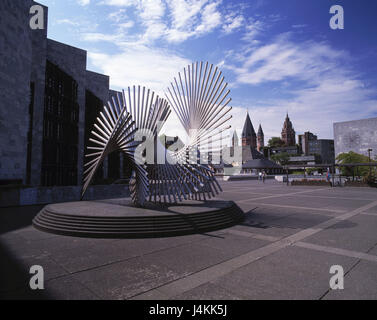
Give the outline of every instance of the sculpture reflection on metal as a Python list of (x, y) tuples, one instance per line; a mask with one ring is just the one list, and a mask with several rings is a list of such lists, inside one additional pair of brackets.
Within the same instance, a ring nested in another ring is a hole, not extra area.
[[(112, 99), (100, 114), (95, 124), (90, 141), (95, 145), (86, 149), (94, 151), (85, 157), (94, 158), (85, 164), (84, 181), (82, 192), (83, 197), (95, 173), (107, 155), (115, 151), (122, 151), (125, 155), (124, 164), (132, 168), (132, 173), (130, 181), (130, 192), (132, 200), (136, 205), (143, 206), (148, 202), (173, 203), (186, 199), (205, 200), (217, 195), (222, 190), (208, 164), (208, 159), (202, 159), (205, 151), (209, 152), (211, 158), (218, 157), (221, 150), (221, 145), (216, 149), (211, 148), (213, 143), (221, 141), (224, 132), (231, 127), (227, 124), (231, 118), (229, 114), (231, 107), (227, 106), (232, 99), (228, 98), (230, 90), (226, 90), (227, 84), (218, 68), (211, 65), (196, 62), (183, 69), (183, 74), (179, 73), (167, 90), (166, 99), (161, 98), (150, 90), (140, 86), (129, 88)], [(153, 162), (147, 161), (143, 143), (147, 140), (152, 141), (155, 148), (158, 142), (158, 134), (171, 113), (170, 106), (173, 109), (188, 135), (188, 144), (177, 151), (166, 150), (166, 156), (167, 162), (160, 164), (156, 161), (157, 155), (153, 153)]]

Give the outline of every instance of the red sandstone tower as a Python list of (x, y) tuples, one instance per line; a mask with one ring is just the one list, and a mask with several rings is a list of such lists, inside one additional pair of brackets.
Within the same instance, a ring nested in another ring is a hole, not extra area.
[(289, 118), (288, 114), (288, 112), (284, 123), (283, 128), (281, 133), (282, 139), (285, 143), (286, 146), (294, 146), (296, 143), (295, 136), (295, 132), (293, 128), (292, 123)]

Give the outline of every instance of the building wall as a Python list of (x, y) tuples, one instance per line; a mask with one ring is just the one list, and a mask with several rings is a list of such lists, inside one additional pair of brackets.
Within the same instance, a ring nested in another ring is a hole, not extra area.
[(377, 154), (377, 117), (367, 119), (344, 122), (334, 123), (334, 132), (335, 152), (335, 156), (341, 153), (345, 153), (351, 151), (365, 155), (368, 155), (368, 149), (370, 148), (374, 150), (370, 153), (373, 159)]
[(85, 85), (87, 90), (89, 90), (94, 94), (106, 104), (109, 98), (109, 76), (90, 71), (86, 70), (86, 83)]
[(86, 70), (87, 54), (85, 50), (79, 49), (47, 38), (47, 59), (56, 65), (73, 78), (74, 78), (78, 85), (78, 93), (77, 100), (79, 107), (79, 130), (78, 153), (78, 161), (77, 184), (81, 184), (82, 180), (84, 153), (84, 139), (85, 117), (85, 96), (86, 74)]
[(314, 154), (320, 155), (321, 163), (324, 164), (331, 164), (335, 162), (334, 144), (334, 140), (326, 139), (318, 139), (320, 140), (315, 140), (309, 141), (308, 148), (310, 156), (311, 155), (316, 155)]
[(30, 80), (32, 56), (31, 54), (32, 48), (31, 30), (29, 26), (29, 10), (31, 5), (31, 1), (19, 0), (0, 0), (0, 7), (1, 16), (0, 21), (0, 64), (0, 180), (18, 180), (25, 181), (26, 173), (27, 135), (29, 121), (28, 112), (30, 89)]
[(32, 185), (39, 185), (41, 181), (42, 143), (43, 137), (43, 122), (44, 108), (45, 86), (46, 57), (47, 53), (47, 34), (48, 12), (48, 8), (44, 6), (44, 21), (45, 29), (41, 30), (32, 30), (32, 69), (30, 81), (34, 83), (34, 99), (33, 103), (34, 105), (32, 119), (32, 133), (31, 156), (30, 180), (25, 183)]
[[(32, 5), (39, 4), (30, 0), (0, 0), (0, 7), (1, 16), (0, 23), (0, 163), (0, 184), (4, 179), (7, 183), (15, 181), (36, 186), (41, 185), (41, 173), (43, 149), (43, 134), (46, 79), (46, 60), (50, 61), (76, 81), (78, 85), (78, 101), (79, 109), (78, 160), (77, 167), (78, 171), (77, 184), (82, 184), (82, 177), (84, 153), (85, 111), (86, 90), (89, 90), (106, 104), (109, 97), (109, 78), (110, 77), (86, 70), (87, 58), (86, 51), (52, 40), (47, 39), (48, 8), (43, 6), (44, 10), (44, 30), (32, 30), (28, 24), (32, 16), (29, 12)], [(30, 111), (30, 105), (34, 106), (31, 115)], [(30, 88), (34, 88), (33, 96)]]

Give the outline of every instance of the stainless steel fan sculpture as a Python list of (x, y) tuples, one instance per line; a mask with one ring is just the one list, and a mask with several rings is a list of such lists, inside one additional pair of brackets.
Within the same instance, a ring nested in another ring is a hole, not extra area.
[[(130, 191), (133, 202), (137, 205), (144, 206), (146, 202), (173, 203), (186, 199), (205, 200), (217, 195), (222, 190), (216, 179), (203, 154), (210, 154), (210, 158), (219, 157), (221, 145), (214, 149), (212, 145), (224, 138), (222, 133), (231, 127), (226, 123), (233, 117), (228, 113), (232, 108), (227, 106), (232, 99), (228, 98), (230, 90), (226, 90), (227, 84), (218, 68), (211, 65), (196, 62), (183, 69), (183, 76), (180, 72), (167, 90), (166, 99), (161, 98), (145, 87), (134, 87), (120, 93), (108, 103), (98, 117), (90, 140), (94, 145), (87, 148), (91, 153), (85, 156), (93, 158), (85, 164), (84, 181), (82, 192), (82, 198), (96, 171), (109, 153), (120, 150), (125, 154), (125, 164), (133, 169), (130, 181)], [(189, 138), (189, 143), (177, 151), (165, 150), (167, 162), (160, 164), (156, 163), (156, 153), (151, 164), (145, 157), (145, 149), (138, 147), (147, 140), (152, 141), (156, 148), (158, 134), (171, 113), (170, 105), (182, 124)]]

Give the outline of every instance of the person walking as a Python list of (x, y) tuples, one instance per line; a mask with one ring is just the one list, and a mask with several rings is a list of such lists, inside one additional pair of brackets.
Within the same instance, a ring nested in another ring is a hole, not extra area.
[(263, 172), (259, 171), (259, 179), (258, 180), (262, 181), (262, 173)]
[(265, 183), (266, 176), (266, 172), (264, 171), (263, 170), (262, 177), (263, 183)]
[(327, 182), (331, 184), (331, 174), (329, 169), (328, 169), (326, 174), (326, 178)]

